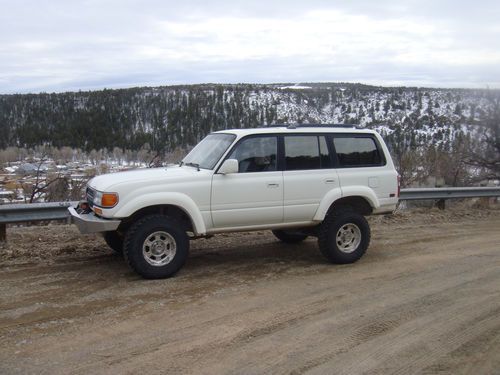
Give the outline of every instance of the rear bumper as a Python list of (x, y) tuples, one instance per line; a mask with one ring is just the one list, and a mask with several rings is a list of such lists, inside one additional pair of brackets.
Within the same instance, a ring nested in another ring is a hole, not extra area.
[(373, 215), (386, 214), (390, 214), (394, 212), (397, 207), (397, 204), (384, 204), (386, 205), (382, 205), (378, 208), (374, 209), (372, 213)]
[(78, 214), (74, 207), (68, 207), (71, 216), (74, 224), (78, 227), (79, 231), (83, 234), (93, 233), (100, 232), (113, 231), (117, 229), (121, 221), (117, 220), (104, 219), (97, 217), (94, 213), (84, 214)]

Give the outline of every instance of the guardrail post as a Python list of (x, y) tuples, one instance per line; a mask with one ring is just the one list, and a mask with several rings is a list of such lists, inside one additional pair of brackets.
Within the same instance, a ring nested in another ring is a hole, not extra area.
[(436, 202), (436, 206), (441, 210), (445, 210), (446, 205), (446, 201), (445, 199), (441, 199)]
[(0, 242), (5, 242), (6, 240), (6, 224), (4, 223), (0, 223)]

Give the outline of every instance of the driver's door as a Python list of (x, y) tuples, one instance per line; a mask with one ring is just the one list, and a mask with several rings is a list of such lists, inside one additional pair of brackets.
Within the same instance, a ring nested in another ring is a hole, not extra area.
[(247, 137), (240, 141), (227, 159), (238, 159), (239, 172), (224, 175), (215, 173), (212, 180), (211, 209), (213, 223), (215, 228), (239, 227), (280, 223), (283, 221), (283, 172), (277, 170), (277, 159), (278, 141), (277, 136), (269, 135)]

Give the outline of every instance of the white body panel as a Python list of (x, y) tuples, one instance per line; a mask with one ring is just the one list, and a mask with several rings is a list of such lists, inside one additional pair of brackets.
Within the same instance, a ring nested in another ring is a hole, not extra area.
[(285, 222), (305, 221), (312, 221), (318, 209), (321, 202), (327, 193), (331, 190), (339, 189), (339, 181), (337, 173), (335, 169), (319, 169), (315, 170), (306, 170), (284, 171), (284, 218)]
[(214, 228), (220, 228), (255, 225), (277, 224), (283, 222), (283, 172), (279, 171), (272, 172), (260, 172), (223, 175), (219, 174), (214, 175), (212, 181), (212, 200), (211, 209)]
[(394, 211), (397, 203), (397, 174), (384, 142), (378, 134), (369, 130), (334, 128), (266, 128), (264, 129), (243, 129), (223, 131), (236, 135), (233, 145), (246, 135), (261, 134), (327, 133), (375, 134), (385, 156), (386, 162), (385, 166), (309, 170), (238, 173), (223, 175), (215, 172), (232, 148), (228, 149), (212, 170), (204, 169), (189, 166), (148, 169), (97, 176), (88, 183), (91, 188), (103, 192), (113, 192), (119, 194), (119, 202), (114, 208), (102, 209), (101, 217), (109, 219), (125, 219), (141, 208), (158, 205), (176, 205), (190, 217), (195, 235), (203, 235), (217, 232), (300, 227), (317, 224), (323, 220), (331, 205), (340, 198), (352, 196), (360, 196), (368, 201), (374, 213), (382, 213)]
[(210, 196), (212, 171), (187, 167), (172, 166), (165, 168), (159, 168), (130, 171), (97, 176), (88, 183), (90, 187), (100, 191), (115, 192), (119, 193), (119, 202), (115, 207), (108, 209), (102, 209), (102, 217), (120, 219), (127, 218), (135, 212), (145, 207), (159, 205), (174, 205), (180, 208), (188, 214), (193, 224), (195, 233), (204, 234), (212, 225), (210, 213)]

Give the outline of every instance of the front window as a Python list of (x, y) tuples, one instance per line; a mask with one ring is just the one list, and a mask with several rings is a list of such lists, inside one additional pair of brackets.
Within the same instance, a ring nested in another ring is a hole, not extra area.
[(260, 136), (247, 138), (240, 142), (228, 158), (238, 160), (239, 166), (239, 173), (277, 171), (277, 136)]
[(205, 169), (213, 169), (218, 161), (233, 142), (236, 136), (232, 134), (226, 134), (221, 133), (217, 134), (210, 134), (194, 147), (192, 151), (182, 160), (182, 164), (194, 166)]

